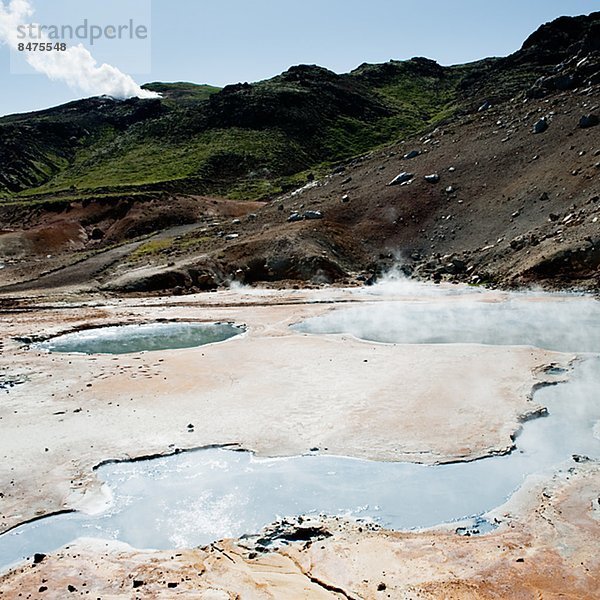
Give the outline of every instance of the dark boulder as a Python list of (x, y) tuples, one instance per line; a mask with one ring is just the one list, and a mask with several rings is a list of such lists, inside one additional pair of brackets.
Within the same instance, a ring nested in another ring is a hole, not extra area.
[(547, 119), (544, 117), (540, 119), (533, 125), (533, 133), (535, 134), (539, 134), (545, 132), (548, 128), (549, 127)]
[(595, 114), (588, 114), (590, 115), (585, 115), (581, 117), (578, 124), (579, 128), (588, 128), (596, 126), (600, 123), (600, 118)]
[(99, 228), (95, 227), (91, 232), (90, 237), (93, 240), (101, 240), (104, 236), (104, 232)]

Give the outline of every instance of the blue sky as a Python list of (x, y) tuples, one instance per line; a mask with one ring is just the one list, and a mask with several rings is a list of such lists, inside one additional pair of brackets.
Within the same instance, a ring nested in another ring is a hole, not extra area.
[[(151, 42), (136, 49), (152, 60), (132, 61), (131, 50), (110, 53), (107, 49), (91, 50), (94, 54), (129, 73), (140, 83), (151, 81), (189, 81), (219, 85), (241, 81), (255, 81), (273, 76), (294, 64), (315, 63), (339, 72), (351, 70), (363, 62), (384, 62), (390, 59), (405, 59), (415, 56), (426, 56), (444, 64), (462, 63), (484, 57), (506, 55), (518, 49), (526, 37), (541, 24), (562, 15), (584, 14), (600, 9), (599, 0), (505, 0), (501, 2), (478, 0), (215, 0), (117, 0), (121, 9), (130, 7), (132, 16), (151, 3)], [(0, 114), (34, 110), (62, 103), (85, 95), (42, 75), (11, 74), (10, 50), (0, 45)], [(75, 0), (32, 0), (40, 22), (60, 22)], [(79, 6), (88, 2), (90, 18), (97, 19), (101, 11), (107, 12), (108, 0), (77, 0)], [(128, 65), (146, 63), (143, 74), (132, 72)]]

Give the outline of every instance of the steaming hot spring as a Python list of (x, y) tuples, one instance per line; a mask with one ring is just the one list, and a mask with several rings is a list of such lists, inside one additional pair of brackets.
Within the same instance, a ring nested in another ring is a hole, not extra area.
[[(88, 307), (36, 312), (28, 323), (12, 323), (12, 339), (22, 339), (33, 322), (46, 341), (10, 346), (13, 368), (25, 374), (22, 384), (10, 389), (9, 401), (41, 416), (34, 420), (16, 410), (6, 421), (12, 425), (7, 443), (21, 454), (10, 477), (19, 484), (6, 500), (24, 507), (0, 538), (0, 565), (5, 569), (38, 552), (48, 553), (78, 538), (117, 540), (138, 548), (184, 548), (258, 532), (268, 524), (285, 516), (340, 516), (390, 529), (409, 530), (456, 523), (458, 530), (484, 535), (500, 524), (494, 513), (529, 477), (551, 476), (574, 456), (600, 457), (600, 305), (593, 299), (569, 295), (509, 294), (455, 286), (434, 287), (393, 280), (367, 289), (258, 292), (244, 288), (198, 298), (197, 303), (178, 299), (111, 304), (100, 314)], [(153, 314), (157, 322), (140, 324), (141, 315)]]

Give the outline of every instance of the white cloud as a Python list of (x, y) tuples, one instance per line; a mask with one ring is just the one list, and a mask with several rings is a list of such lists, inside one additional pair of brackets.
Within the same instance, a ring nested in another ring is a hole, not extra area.
[[(25, 59), (31, 67), (53, 80), (63, 81), (70, 87), (91, 95), (106, 95), (116, 98), (127, 98), (131, 97), (146, 98), (159, 97), (156, 93), (143, 89), (128, 75), (111, 65), (104, 63), (100, 65), (92, 55), (81, 43), (75, 46), (70, 46), (64, 51), (38, 52), (24, 52)], [(0, 43), (8, 44), (15, 51), (22, 40), (18, 39), (18, 26), (28, 24), (35, 11), (29, 0), (11, 0), (7, 4), (0, 0)], [(38, 42), (49, 42), (47, 38), (39, 38)]]

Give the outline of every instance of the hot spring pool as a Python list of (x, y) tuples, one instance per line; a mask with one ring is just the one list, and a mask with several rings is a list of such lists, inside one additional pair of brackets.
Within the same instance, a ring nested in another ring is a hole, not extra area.
[(112, 326), (90, 329), (61, 335), (32, 345), (33, 348), (60, 353), (100, 354), (122, 354), (162, 350), (190, 348), (224, 341), (244, 333), (246, 328), (229, 323), (168, 322), (162, 323), (136, 324), (121, 326)]
[(508, 455), (461, 463), (432, 466), (407, 463), (379, 462), (323, 455), (312, 455), (275, 459), (257, 458), (250, 453), (219, 449), (205, 449), (142, 461), (106, 464), (98, 469), (98, 475), (112, 492), (112, 502), (107, 511), (95, 516), (73, 513), (51, 516), (16, 528), (0, 536), (0, 570), (37, 552), (47, 553), (80, 537), (92, 537), (121, 540), (137, 548), (173, 548), (203, 545), (219, 539), (257, 532), (264, 526), (283, 516), (311, 514), (343, 515), (374, 520), (385, 527), (401, 530), (425, 527), (470, 517), (475, 518), (500, 505), (520, 486), (527, 475), (550, 469), (575, 454), (600, 457), (600, 440), (592, 434), (594, 425), (600, 421), (600, 357), (589, 357), (578, 364), (569, 383), (543, 388), (536, 393), (536, 400), (548, 407), (550, 416), (526, 422), (517, 441), (517, 450)]
[(336, 308), (321, 316), (308, 319), (291, 327), (297, 332), (316, 334), (348, 334), (361, 339), (383, 343), (408, 344), (433, 344), (472, 343), (490, 345), (528, 345), (561, 352), (600, 352), (600, 302), (589, 298), (550, 296), (531, 297), (515, 295), (505, 301), (486, 301), (448, 294), (443, 297), (417, 301), (395, 302), (381, 301), (348, 308)]

